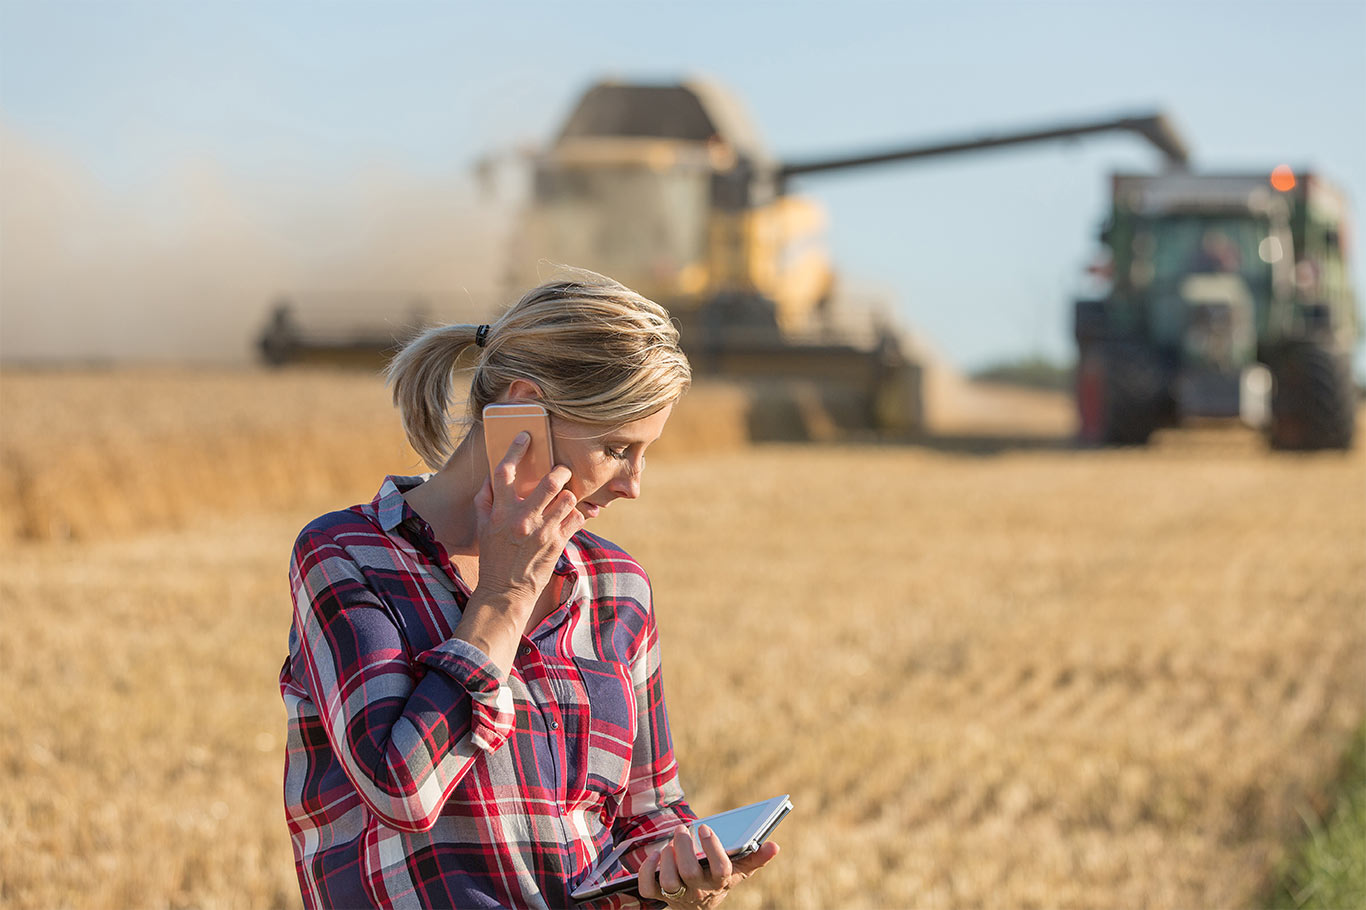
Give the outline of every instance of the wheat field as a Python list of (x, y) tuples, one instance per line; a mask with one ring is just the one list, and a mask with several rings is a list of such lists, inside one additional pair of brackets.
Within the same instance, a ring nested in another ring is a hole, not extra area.
[[(1060, 445), (742, 445), (742, 400), (706, 390), (681, 407), (646, 475), (642, 500), (607, 512), (594, 528), (634, 552), (653, 577), (673, 729), (691, 802), (702, 812), (789, 791), (796, 808), (777, 833), (783, 855), (727, 902), (730, 907), (1254, 907), (1287, 842), (1321, 802), (1339, 753), (1366, 714), (1366, 454), (1270, 455), (1247, 432), (1219, 427), (1161, 434), (1149, 450), (1075, 451)], [(0, 905), (7, 907), (298, 907), (299, 900), (280, 803), (283, 712), (276, 684), (290, 619), (285, 564), (294, 533), (314, 514), (370, 497), (384, 473), (417, 469), (376, 378), (336, 372), (119, 370), (0, 374), (0, 606), (0, 680), (7, 710), (0, 714)]]

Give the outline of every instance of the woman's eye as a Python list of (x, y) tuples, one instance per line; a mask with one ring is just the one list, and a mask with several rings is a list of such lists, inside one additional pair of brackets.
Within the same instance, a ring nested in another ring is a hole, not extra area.
[(608, 447), (604, 450), (609, 457), (620, 460), (624, 460), (626, 457), (626, 449), (624, 448), (617, 449), (615, 448)]

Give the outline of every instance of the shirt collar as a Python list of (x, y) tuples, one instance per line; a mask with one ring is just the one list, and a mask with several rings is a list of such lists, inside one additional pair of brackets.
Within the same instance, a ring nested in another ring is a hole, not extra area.
[(381, 527), (386, 532), (392, 531), (409, 518), (419, 517), (403, 497), (404, 493), (422, 483), (431, 476), (431, 474), (413, 476), (393, 475), (387, 476), (371, 503)]

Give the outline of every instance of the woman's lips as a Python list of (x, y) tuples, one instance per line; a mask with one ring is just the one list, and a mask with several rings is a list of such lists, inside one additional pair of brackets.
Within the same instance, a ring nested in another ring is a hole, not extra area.
[(590, 519), (596, 517), (600, 512), (602, 507), (590, 502), (581, 502), (579, 506), (585, 517)]

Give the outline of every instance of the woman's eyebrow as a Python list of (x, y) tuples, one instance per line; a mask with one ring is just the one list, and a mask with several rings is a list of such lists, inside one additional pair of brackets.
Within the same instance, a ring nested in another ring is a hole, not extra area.
[(656, 441), (658, 437), (655, 439), (646, 439), (642, 436), (623, 435), (614, 431), (604, 434), (598, 438), (601, 442), (605, 444), (629, 446), (632, 445), (649, 445)]

